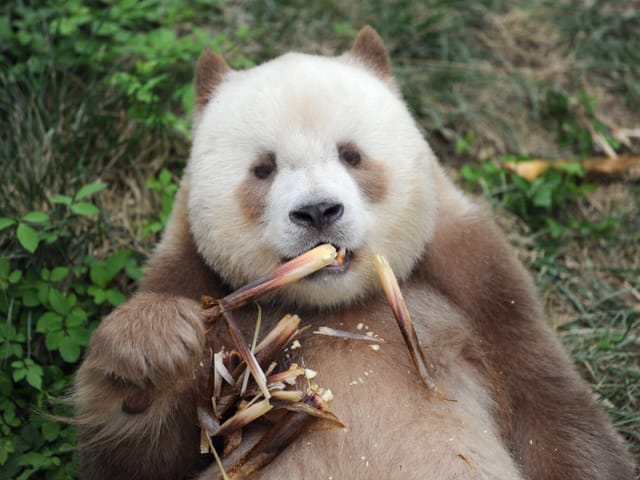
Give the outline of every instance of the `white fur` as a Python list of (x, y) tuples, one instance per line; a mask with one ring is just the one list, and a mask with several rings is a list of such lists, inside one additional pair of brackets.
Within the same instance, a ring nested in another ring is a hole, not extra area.
[[(376, 252), (386, 255), (398, 276), (404, 278), (409, 274), (433, 232), (436, 204), (431, 170), (435, 163), (434, 156), (419, 132), (401, 100), (389, 85), (367, 70), (342, 59), (290, 53), (250, 70), (229, 73), (205, 109), (194, 131), (194, 142), (188, 173), (190, 178), (189, 217), (196, 243), (203, 258), (236, 288), (277, 266), (283, 258), (292, 257), (321, 242), (326, 241), (355, 250), (356, 259), (346, 274), (321, 277), (300, 282), (286, 291), (288, 301), (320, 305), (341, 304), (361, 297), (377, 285), (369, 258)], [(276, 152), (277, 170), (267, 198), (265, 213), (257, 223), (244, 220), (236, 197), (229, 195), (251, 174), (250, 167), (260, 153), (267, 151)], [(338, 156), (337, 143), (354, 142), (370, 157), (384, 164), (389, 172), (388, 187), (394, 194), (375, 204), (366, 198)], [(290, 221), (288, 213), (302, 205), (320, 201), (334, 201), (345, 205), (344, 216), (322, 236), (315, 236)]]

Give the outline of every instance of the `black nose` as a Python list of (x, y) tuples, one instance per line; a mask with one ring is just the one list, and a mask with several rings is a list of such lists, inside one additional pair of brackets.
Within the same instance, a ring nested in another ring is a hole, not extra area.
[(323, 202), (304, 206), (289, 213), (289, 217), (293, 223), (309, 228), (314, 228), (320, 230), (324, 227), (330, 225), (339, 219), (343, 215), (344, 209), (342, 204)]

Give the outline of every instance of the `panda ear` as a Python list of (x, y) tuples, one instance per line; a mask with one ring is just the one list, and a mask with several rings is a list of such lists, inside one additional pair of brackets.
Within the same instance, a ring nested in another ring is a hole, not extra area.
[(356, 38), (350, 51), (353, 56), (358, 59), (361, 63), (370, 68), (382, 78), (387, 79), (391, 77), (391, 68), (389, 56), (383, 41), (377, 32), (371, 27), (367, 25), (361, 29)]
[(202, 52), (198, 60), (195, 73), (195, 107), (196, 113), (200, 113), (204, 108), (210, 99), (215, 89), (222, 81), (224, 77), (231, 69), (223, 58), (206, 47)]

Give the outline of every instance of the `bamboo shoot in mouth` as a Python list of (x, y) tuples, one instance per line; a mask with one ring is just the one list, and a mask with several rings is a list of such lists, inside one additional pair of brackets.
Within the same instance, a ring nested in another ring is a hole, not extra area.
[(235, 291), (220, 300), (211, 301), (209, 296), (208, 300), (210, 304), (204, 313), (207, 322), (215, 321), (223, 312), (246, 305), (261, 296), (295, 282), (333, 263), (337, 255), (336, 248), (329, 244), (322, 244), (288, 261), (262, 277)]

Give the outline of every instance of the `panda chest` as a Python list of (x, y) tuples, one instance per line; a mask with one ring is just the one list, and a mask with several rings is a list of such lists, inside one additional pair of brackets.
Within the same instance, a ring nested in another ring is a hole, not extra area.
[[(521, 478), (502, 441), (491, 413), (492, 401), (486, 380), (463, 355), (464, 324), (453, 310), (448, 322), (444, 309), (438, 310), (441, 318), (416, 322), (419, 339), (441, 395), (430, 392), (421, 380), (388, 307), (381, 302), (364, 308), (310, 318), (309, 327), (299, 337), (295, 349), (284, 352), (281, 361), (302, 365), (318, 373), (311, 381), (321, 388), (331, 389), (333, 396), (328, 408), (345, 424), (345, 428), (305, 432), (260, 474), (259, 478), (422, 478), (429, 471), (432, 478), (471, 478), (481, 473), (489, 478)], [(341, 338), (345, 331), (355, 338)]]

